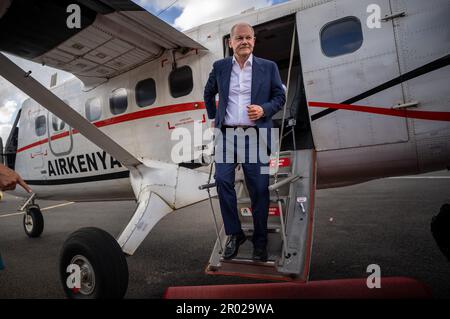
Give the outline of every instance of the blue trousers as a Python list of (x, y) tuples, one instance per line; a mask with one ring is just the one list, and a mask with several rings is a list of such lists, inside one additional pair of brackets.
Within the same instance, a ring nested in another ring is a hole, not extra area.
[[(267, 243), (267, 225), (270, 196), (268, 188), (269, 184), (268, 163), (261, 162), (258, 155), (257, 162), (249, 160), (249, 154), (250, 144), (255, 142), (245, 138), (245, 144), (241, 142), (241, 148), (237, 143), (238, 138), (234, 135), (233, 148), (226, 147), (226, 135), (225, 130), (222, 130), (223, 136), (218, 138), (223, 138), (223, 154), (216, 152), (216, 165), (215, 178), (221, 211), (226, 235), (237, 235), (243, 233), (238, 215), (237, 200), (235, 189), (235, 170), (239, 162), (242, 164), (246, 185), (250, 195), (254, 229), (252, 241), (255, 247), (265, 247)], [(241, 151), (243, 144), (245, 149), (245, 158), (239, 158), (237, 153)], [(223, 160), (218, 160), (219, 155)]]

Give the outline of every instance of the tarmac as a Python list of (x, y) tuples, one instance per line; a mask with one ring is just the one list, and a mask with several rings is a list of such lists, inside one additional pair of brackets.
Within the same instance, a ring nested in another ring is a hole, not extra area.
[[(450, 264), (438, 249), (430, 231), (431, 218), (436, 215), (443, 203), (450, 203), (450, 173), (445, 171), (416, 176), (382, 179), (351, 186), (317, 191), (316, 202), (315, 229), (310, 276), (311, 281), (319, 280), (369, 277), (367, 266), (374, 264), (380, 265), (382, 277), (403, 276), (414, 278), (429, 286), (435, 298), (450, 298)], [(0, 204), (0, 249), (6, 268), (0, 272), (0, 298), (65, 298), (59, 278), (58, 269), (60, 250), (65, 239), (73, 232), (82, 227), (94, 226), (104, 229), (114, 236), (119, 234), (133, 213), (135, 202), (108, 202), (74, 203), (59, 201), (37, 201), (43, 211), (45, 222), (44, 232), (40, 238), (32, 239), (25, 235), (22, 224), (23, 214), (16, 212), (23, 200), (6, 194)], [(130, 276), (126, 298), (161, 298), (166, 288), (172, 286), (232, 284), (267, 282), (259, 280), (225, 276), (209, 276), (204, 272), (216, 239), (216, 234), (208, 200), (171, 213), (156, 226), (133, 256), (127, 258)], [(214, 199), (214, 205), (218, 214), (218, 201)]]

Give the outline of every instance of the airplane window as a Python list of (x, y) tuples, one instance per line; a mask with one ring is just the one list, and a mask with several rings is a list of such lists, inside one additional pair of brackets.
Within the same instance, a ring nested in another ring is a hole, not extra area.
[(192, 71), (189, 66), (183, 66), (176, 69), (171, 72), (169, 76), (169, 80), (170, 92), (172, 97), (176, 98), (187, 95), (192, 91), (193, 87), (193, 82)]
[(91, 122), (95, 121), (99, 119), (100, 119), (102, 112), (101, 103), (99, 98), (92, 98), (88, 100), (87, 99), (85, 106), (85, 110), (86, 118)]
[(156, 98), (156, 91), (155, 82), (153, 79), (149, 78), (141, 81), (137, 83), (135, 90), (136, 94), (136, 102), (139, 107), (145, 107), (151, 105), (155, 102)]
[(109, 100), (110, 102), (110, 107), (111, 113), (115, 115), (123, 113), (126, 111), (128, 105), (127, 98), (127, 90), (124, 88), (113, 90)]
[(361, 23), (359, 19), (355, 17), (347, 17), (345, 18), (331, 22), (324, 26), (321, 32), (321, 46), (324, 54), (329, 57), (335, 57), (354, 52), (362, 46), (363, 41), (363, 37)]
[(39, 116), (38, 116), (35, 121), (35, 131), (37, 136), (42, 136), (46, 134), (46, 117), (43, 115)]
[(54, 115), (52, 115), (52, 123), (53, 131), (55, 131), (55, 132), (63, 130), (65, 126), (65, 122), (61, 120), (57, 117)]

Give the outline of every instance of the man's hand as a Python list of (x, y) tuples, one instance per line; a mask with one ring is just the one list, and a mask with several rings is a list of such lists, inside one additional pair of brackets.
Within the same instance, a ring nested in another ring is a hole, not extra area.
[(7, 190), (14, 190), (17, 184), (21, 185), (29, 194), (33, 191), (31, 189), (16, 172), (1, 164), (0, 165), (0, 190), (4, 191)]
[(255, 121), (259, 119), (264, 116), (264, 111), (262, 107), (258, 105), (249, 105), (247, 108), (249, 120)]

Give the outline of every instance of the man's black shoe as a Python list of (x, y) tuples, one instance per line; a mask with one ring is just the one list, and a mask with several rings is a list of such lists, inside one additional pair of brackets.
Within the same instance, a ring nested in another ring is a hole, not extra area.
[(257, 247), (259, 248), (254, 248), (253, 253), (253, 260), (255, 261), (266, 262), (268, 258), (267, 250), (266, 247)]
[(230, 259), (236, 256), (238, 252), (239, 246), (245, 242), (246, 238), (247, 237), (243, 234), (239, 234), (241, 235), (232, 235), (228, 238), (223, 256), (224, 259)]

